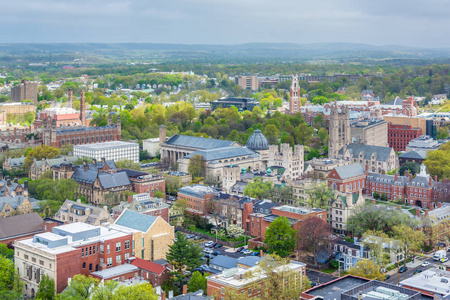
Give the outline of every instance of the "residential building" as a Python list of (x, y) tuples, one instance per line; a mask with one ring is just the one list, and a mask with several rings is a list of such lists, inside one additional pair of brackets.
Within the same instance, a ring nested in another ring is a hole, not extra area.
[(139, 163), (139, 144), (120, 141), (112, 141), (108, 142), (80, 145), (75, 145), (73, 149), (73, 153), (75, 157), (82, 158), (92, 158), (98, 160), (104, 158), (107, 160), (119, 161), (120, 160), (130, 160), (135, 163)]
[(18, 158), (13, 158), (9, 157), (5, 158), (5, 160), (3, 164), (3, 169), (7, 171), (12, 172), (22, 171), (24, 170), (24, 166), (23, 165), (26, 157), (23, 156)]
[(437, 180), (436, 177), (434, 181), (431, 176), (427, 174), (425, 165), (422, 164), (420, 168), (420, 173), (415, 176), (408, 184), (407, 189), (407, 195), (406, 199), (411, 205), (415, 205), (421, 207), (428, 208), (432, 208), (434, 207), (433, 186)]
[(255, 266), (258, 265), (262, 258), (257, 256), (245, 256), (237, 259), (237, 267), (239, 268), (243, 268), (247, 269)]
[(240, 86), (242, 89), (246, 90), (250, 90), (254, 91), (258, 90), (259, 86), (258, 78), (256, 76), (248, 74), (244, 75), (240, 75), (235, 77), (235, 84)]
[(354, 266), (361, 260), (370, 258), (370, 250), (368, 247), (364, 247), (362, 244), (358, 245), (354, 243), (348, 242), (341, 240), (335, 240), (333, 243), (333, 249), (336, 254), (336, 260), (340, 261), (345, 272)]
[(110, 214), (106, 206), (100, 207), (95, 206), (88, 204), (82, 203), (80, 199), (76, 200), (78, 201), (66, 200), (55, 215), (54, 219), (66, 223), (74, 223), (81, 222), (96, 226), (101, 225), (105, 223), (112, 223), (113, 219)]
[(350, 118), (349, 111), (346, 107), (342, 107), (341, 112), (338, 111), (338, 106), (336, 102), (331, 108), (331, 111), (329, 125), (329, 135), (328, 152), (330, 158), (337, 158), (340, 150), (345, 146), (351, 143), (351, 139)]
[(393, 147), (395, 151), (405, 151), (406, 147), (410, 141), (422, 135), (422, 129), (417, 127), (413, 128), (407, 125), (396, 125), (389, 123), (388, 125), (388, 129), (389, 147)]
[(15, 252), (14, 256), (15, 266), (19, 273), (20, 279), (25, 282), (24, 294), (34, 299), (43, 273), (55, 281), (55, 288), (57, 293), (61, 293), (67, 286), (70, 278), (78, 274), (88, 275), (93, 272), (119, 265), (131, 256), (131, 234), (104, 227), (91, 225), (84, 223), (73, 223), (52, 228), (52, 232), (38, 233), (32, 238), (15, 242)]
[(19, 84), (11, 88), (11, 100), (16, 102), (20, 102), (26, 100), (32, 100), (36, 105), (37, 101), (38, 87), (38, 83), (35, 81), (22, 80)]
[(289, 101), (290, 105), (290, 114), (295, 114), (300, 111), (301, 102), (300, 101), (300, 87), (298, 81), (298, 77), (299, 76), (296, 75), (292, 76), (292, 80), (290, 90), (290, 97)]
[(52, 167), (58, 165), (62, 163), (67, 162), (71, 163), (75, 161), (77, 158), (67, 156), (69, 157), (62, 157), (50, 159), (34, 160), (30, 167), (29, 172), (29, 177), (31, 180), (35, 180), (40, 179), (40, 178), (45, 172), (50, 171), (52, 174)]
[(4, 196), (0, 197), (0, 217), (3, 218), (18, 214), (28, 214), (33, 212), (33, 209), (37, 209), (38, 207), (37, 203), (38, 201), (34, 199), (29, 199), (28, 195), (22, 196), (15, 195), (13, 196)]
[(38, 213), (34, 212), (26, 215), (24, 214), (9, 217), (4, 219), (4, 217), (0, 218), (0, 243), (10, 246), (17, 240), (29, 238), (33, 236), (38, 233), (41, 233), (45, 231), (44, 224), (44, 220), (40, 217)]
[(351, 133), (352, 141), (360, 144), (387, 147), (388, 145), (388, 125), (386, 121), (380, 120), (376, 120), (364, 121), (360, 121), (355, 123), (351, 125)]
[[(219, 274), (212, 275), (207, 277), (207, 295), (212, 296), (216, 299), (220, 299), (224, 297), (226, 293), (246, 294), (249, 299), (257, 298), (260, 296), (261, 290), (265, 288), (265, 284), (264, 284), (268, 277), (265, 273), (258, 276), (250, 276), (250, 274), (260, 271), (258, 266), (248, 268), (236, 268), (230, 269)], [(293, 272), (295, 276), (288, 278), (289, 284), (294, 284), (303, 285), (303, 282), (306, 270), (306, 265), (303, 263), (291, 260), (289, 264), (275, 268), (274, 273), (270, 276), (275, 276), (280, 273), (286, 271)]]
[(429, 269), (405, 279), (400, 282), (400, 286), (417, 291), (424, 295), (431, 297), (435, 297), (439, 299), (444, 299), (450, 297), (450, 291), (448, 283), (450, 279), (450, 272), (444, 270), (429, 268)]
[(430, 136), (426, 135), (422, 135), (412, 140), (408, 143), (408, 144), (405, 149), (406, 152), (413, 151), (417, 151), (422, 150), (427, 152), (437, 150), (440, 146), (439, 141), (435, 140)]
[(141, 194), (142, 193), (148, 193), (151, 197), (155, 197), (155, 192), (159, 192), (165, 194), (165, 177), (160, 174), (151, 174), (139, 171), (132, 170), (128, 169), (120, 169), (116, 172), (125, 172), (127, 175), (132, 185), (133, 192)]
[(119, 216), (111, 227), (132, 234), (133, 239), (132, 256), (146, 260), (150, 260), (165, 259), (170, 245), (172, 245), (174, 238), (174, 227), (164, 220), (160, 216), (156, 217), (131, 211), (125, 209), (121, 215)]
[(366, 174), (365, 170), (360, 163), (355, 163), (347, 165), (337, 167), (329, 174), (327, 180), (329, 188), (330, 186), (334, 190), (347, 193), (357, 193), (365, 187)]
[(220, 107), (220, 108), (224, 108), (235, 107), (241, 112), (246, 110), (251, 111), (256, 107), (260, 107), (260, 102), (252, 98), (241, 98), (231, 97), (229, 98), (223, 98), (216, 100), (210, 102), (210, 103), (212, 110), (215, 110)]
[(153, 287), (161, 287), (164, 281), (170, 278), (170, 274), (171, 268), (167, 265), (163, 265), (150, 261), (135, 257), (129, 259), (129, 263), (134, 266), (138, 267), (140, 271), (140, 276), (146, 280), (148, 280)]
[(118, 205), (112, 208), (112, 214), (115, 219), (119, 217), (122, 212), (126, 209), (130, 211), (136, 212), (156, 217), (160, 216), (163, 219), (167, 222), (169, 222), (169, 205), (163, 202), (163, 199), (153, 198), (147, 193), (142, 193), (140, 194), (136, 194), (132, 196), (131, 200), (127, 201), (123, 201)]
[(186, 209), (187, 211), (195, 214), (204, 215), (208, 214), (208, 205), (211, 200), (214, 196), (215, 192), (216, 192), (214, 188), (208, 186), (197, 184), (198, 185), (185, 186), (179, 189), (178, 194), (178, 200), (185, 201)]
[(218, 272), (217, 273), (234, 268), (236, 268), (237, 264), (237, 259), (229, 256), (223, 255), (218, 255), (211, 259), (209, 263), (209, 268), (211, 268)]
[(376, 193), (383, 198), (383, 195), (389, 200), (397, 201), (401, 199), (406, 200), (408, 199), (407, 191), (407, 187), (412, 178), (408, 170), (404, 176), (399, 176), (398, 172), (394, 175), (388, 175), (384, 172), (380, 174), (381, 173), (368, 172), (366, 180), (366, 184), (364, 190), (365, 194), (372, 196)]
[(368, 165), (370, 171), (379, 173), (383, 171), (391, 171), (395, 169), (399, 168), (399, 162), (398, 157), (395, 152), (393, 148), (387, 147), (365, 145), (352, 143), (341, 148), (338, 154), (341, 158), (346, 159), (355, 163), (359, 163), (363, 166)]
[(336, 192), (334, 198), (331, 202), (327, 212), (327, 221), (331, 226), (334, 231), (340, 233), (347, 233), (347, 222), (348, 218), (354, 214), (356, 208), (365, 205), (365, 200), (361, 193), (354, 193), (348, 192), (346, 193)]

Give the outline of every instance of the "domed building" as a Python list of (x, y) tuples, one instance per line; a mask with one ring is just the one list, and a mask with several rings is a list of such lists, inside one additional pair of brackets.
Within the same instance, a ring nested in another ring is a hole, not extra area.
[(268, 150), (269, 148), (269, 143), (265, 135), (261, 132), (262, 131), (258, 129), (254, 131), (254, 132), (248, 139), (246, 145), (246, 147), (250, 149), (255, 151), (262, 150)]

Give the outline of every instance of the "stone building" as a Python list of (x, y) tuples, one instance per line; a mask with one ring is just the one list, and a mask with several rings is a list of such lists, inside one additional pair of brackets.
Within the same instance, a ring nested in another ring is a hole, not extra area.
[(376, 146), (357, 144), (349, 144), (340, 149), (338, 156), (346, 160), (356, 163), (356, 162), (360, 163), (363, 167), (368, 166), (371, 172), (376, 172), (380, 173), (383, 171), (391, 171), (395, 169), (399, 168), (399, 160), (393, 148), (389, 147)]
[(351, 143), (350, 117), (349, 110), (346, 106), (342, 107), (341, 112), (338, 111), (338, 107), (336, 103), (331, 107), (331, 111), (329, 125), (329, 135), (328, 152), (330, 158), (337, 158), (340, 150), (345, 146)]
[(174, 227), (160, 217), (156, 217), (131, 211), (125, 209), (112, 226), (115, 229), (131, 233), (133, 237), (133, 248), (132, 256), (146, 260), (154, 261), (160, 259), (165, 259), (170, 245), (172, 245), (174, 238)]
[(297, 75), (293, 75), (295, 76), (292, 76), (292, 80), (290, 90), (290, 114), (294, 114), (300, 111), (301, 102), (300, 101), (300, 88)]
[(34, 159), (34, 160), (30, 167), (29, 172), (29, 178), (32, 180), (36, 180), (40, 178), (45, 172), (50, 171), (51, 171), (53, 166), (60, 165), (60, 164), (65, 162), (69, 163), (70, 162), (74, 162), (76, 159), (76, 157), (58, 157), (60, 158), (46, 159), (38, 160)]
[(26, 157), (23, 156), (19, 158), (13, 158), (9, 157), (5, 158), (5, 160), (3, 164), (3, 169), (9, 171), (22, 171), (24, 170), (24, 166), (23, 165)]
[(336, 167), (346, 165), (351, 163), (351, 161), (345, 159), (337, 158), (333, 159), (325, 158), (313, 158), (313, 159), (305, 162), (305, 164), (308, 164), (313, 170), (313, 172), (312, 177), (316, 179), (326, 180), (326, 179), (331, 171)]
[(371, 120), (369, 121), (360, 121), (355, 123), (351, 125), (351, 133), (352, 141), (360, 144), (378, 146), (389, 147), (388, 138), (388, 125), (386, 121), (380, 120)]
[(365, 205), (365, 201), (360, 189), (360, 193), (353, 193), (349, 192), (345, 193), (337, 192), (335, 194), (335, 198), (333, 199), (327, 212), (327, 220), (330, 225), (335, 232), (342, 233), (347, 233), (347, 221), (350, 216), (354, 214), (355, 208)]
[(66, 223), (74, 223), (81, 222), (86, 223), (92, 225), (101, 225), (104, 223), (112, 223), (113, 219), (110, 214), (106, 206), (100, 207), (95, 206), (87, 204), (81, 203), (81, 200), (74, 201), (66, 200), (59, 210), (55, 215), (54, 219)]

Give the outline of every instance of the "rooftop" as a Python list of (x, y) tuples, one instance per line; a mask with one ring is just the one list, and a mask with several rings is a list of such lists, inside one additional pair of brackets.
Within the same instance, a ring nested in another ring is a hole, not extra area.
[(125, 147), (129, 147), (133, 146), (135, 147), (139, 147), (139, 145), (140, 144), (121, 141), (111, 141), (107, 142), (97, 143), (91, 144), (79, 145), (75, 145), (74, 147), (74, 151), (77, 149), (93, 150), (95, 151), (102, 150), (115, 149)]
[(214, 139), (181, 135), (175, 135), (168, 139), (165, 144), (169, 145), (185, 147), (189, 147), (197, 149), (210, 149), (226, 147), (232, 146), (237, 142), (231, 141)]
[(197, 195), (201, 195), (201, 196), (213, 193), (215, 192), (215, 189), (211, 187), (204, 185), (192, 185), (188, 186), (185, 186), (179, 189), (179, 192), (184, 193), (191, 193)]
[(115, 222), (114, 224), (136, 230), (140, 231), (147, 232), (148, 230), (153, 224), (156, 221), (157, 217), (156, 217), (127, 210), (125, 210), (118, 218)]
[(346, 275), (337, 279), (321, 285), (311, 288), (303, 293), (314, 296), (319, 296), (323, 297), (323, 300), (334, 300), (341, 299), (341, 294), (348, 290), (352, 289), (365, 283), (369, 282), (370, 280), (363, 278), (350, 275)]
[(409, 286), (414, 288), (431, 292), (435, 294), (439, 294), (445, 296), (450, 296), (450, 287), (449, 283), (450, 277), (450, 272), (442, 270), (431, 268), (416, 275), (406, 279), (399, 283), (403, 286)]
[(290, 212), (303, 215), (308, 214), (314, 212), (324, 211), (323, 209), (315, 208), (297, 207), (287, 206), (289, 205), (285, 205), (281, 206), (273, 207), (272, 210), (279, 210), (283, 211)]
[(103, 279), (107, 279), (122, 275), (123, 274), (129, 273), (131, 272), (135, 272), (139, 270), (139, 268), (133, 265), (129, 264), (123, 264), (118, 266), (91, 273), (91, 275), (93, 275), (99, 277)]

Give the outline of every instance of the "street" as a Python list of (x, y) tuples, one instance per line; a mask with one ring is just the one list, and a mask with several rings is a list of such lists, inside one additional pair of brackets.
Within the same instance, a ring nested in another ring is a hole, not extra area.
[[(407, 263), (408, 270), (405, 272), (398, 275), (397, 271), (397, 267), (395, 270), (391, 270), (391, 271), (387, 273), (390, 274), (391, 277), (385, 282), (389, 283), (394, 284), (396, 285), (403, 280), (413, 276), (415, 271), (418, 270), (423, 270), (421, 271), (431, 268), (435, 268), (442, 265), (440, 262), (433, 260), (432, 255), (431, 253), (430, 257), (424, 257), (424, 259), (415, 260), (414, 264), (413, 262)], [(422, 267), (420, 264), (424, 261), (426, 261), (430, 263), (428, 267)], [(399, 276), (399, 281), (398, 279)]]
[(308, 269), (306, 270), (306, 274), (310, 281), (313, 283), (321, 284), (326, 283), (333, 280), (337, 278), (335, 276), (317, 271)]

